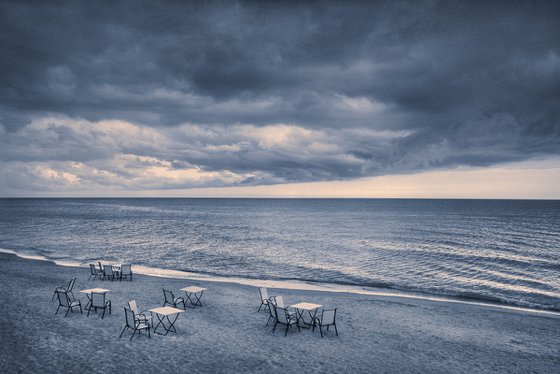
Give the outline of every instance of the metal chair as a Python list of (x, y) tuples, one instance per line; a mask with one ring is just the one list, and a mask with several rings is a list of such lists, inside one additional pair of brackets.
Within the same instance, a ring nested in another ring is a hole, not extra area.
[(123, 277), (129, 277), (131, 282), (132, 280), (132, 274), (131, 265), (129, 264), (123, 264), (122, 266), (121, 264), (120, 278), (121, 282)]
[(78, 278), (75, 278), (71, 279), (67, 287), (61, 286), (56, 288), (53, 294), (51, 301), (53, 301), (56, 296), (57, 291), (63, 291), (61, 292), (71, 293), (73, 298), (75, 298), (72, 291), (76, 280)]
[(262, 287), (260, 288), (259, 289), (259, 294), (261, 302), (261, 304), (259, 306), (257, 311), (260, 311), (263, 306), (264, 306), (265, 309), (269, 309), (269, 304), (274, 297), (269, 297), (267, 289), (268, 288)]
[(269, 312), (269, 317), (265, 326), (266, 328), (269, 324), (271, 320), (272, 321), (276, 324), (277, 318), (275, 306), (272, 302), (271, 305), (268, 306)]
[(278, 307), (287, 309), (289, 315), (291, 316), (296, 314), (296, 312), (293, 308), (289, 307), (286, 307), (284, 301), (283, 296), (274, 296), (270, 298), (270, 301), (274, 303), (274, 305)]
[(278, 324), (284, 325), (286, 326), (285, 333), (286, 337), (290, 326), (296, 325), (300, 332), (300, 328), (297, 317), (294, 315), (290, 315), (287, 309), (285, 308), (278, 307), (272, 303), (270, 303), (269, 307), (275, 309), (276, 318), (275, 323), (273, 329), (273, 334)]
[(81, 315), (83, 313), (80, 300), (71, 300), (67, 293), (62, 291), (55, 291), (59, 301), (59, 304), (55, 313), (56, 316), (58, 312), (61, 307), (67, 309), (65, 316), (66, 317), (70, 311), (74, 312), (73, 311), (74, 308), (79, 307)]
[(89, 280), (91, 280), (92, 276), (94, 281), (98, 276), (101, 280), (101, 273), (96, 267), (94, 264), (89, 264), (90, 270), (90, 275), (88, 279)]
[(137, 305), (136, 300), (132, 300), (127, 302), (130, 310), (134, 313), (134, 318), (146, 323), (151, 326), (152, 326), (152, 315), (147, 311), (139, 311)]
[(322, 338), (323, 336), (322, 328), (326, 326), (328, 332), (330, 326), (334, 326), (335, 332), (338, 337), (338, 333), (336, 325), (336, 314), (337, 308), (333, 309), (323, 309), (321, 314), (321, 318), (315, 317), (313, 325), (313, 332), (315, 328), (315, 325), (319, 326), (320, 333)]
[(113, 265), (105, 265), (104, 268), (104, 277), (111, 280), (112, 281), (117, 277), (117, 273), (114, 270), (112, 266)]
[(148, 338), (150, 338), (150, 325), (144, 321), (135, 317), (135, 313), (130, 309), (124, 308), (125, 313), (125, 317), (126, 323), (119, 337), (119, 340), (127, 329), (132, 329), (133, 333), (129, 340), (130, 342), (138, 330), (139, 334), (143, 330), (147, 330), (148, 334)]
[(105, 277), (105, 271), (104, 266), (100, 263), (102, 262), (98, 261), (99, 268), (98, 271), (98, 275), (102, 281)]
[(186, 309), (185, 301), (183, 297), (177, 297), (175, 298), (172, 292), (168, 290), (162, 289), (164, 296), (164, 301), (163, 306), (169, 305), (176, 308), (179, 303), (183, 303), (183, 309)]
[(111, 301), (107, 300), (106, 301), (105, 293), (100, 293), (92, 292), (91, 295), (91, 304), (87, 314), (88, 318), (92, 309), (95, 309), (96, 314), (98, 309), (103, 309), (102, 319), (104, 318), (105, 312), (108, 307), (110, 315), (111, 313)]

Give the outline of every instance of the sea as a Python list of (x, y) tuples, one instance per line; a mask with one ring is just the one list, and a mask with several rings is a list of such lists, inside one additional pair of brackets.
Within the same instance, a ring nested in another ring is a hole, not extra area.
[(0, 198), (0, 249), (83, 266), (93, 262), (124, 263), (165, 271), (196, 273), (211, 277), (259, 280), (292, 281), (308, 284), (330, 284), (358, 289), (389, 290), (539, 309), (560, 311), (560, 201), (528, 200), (372, 199), (153, 198)]

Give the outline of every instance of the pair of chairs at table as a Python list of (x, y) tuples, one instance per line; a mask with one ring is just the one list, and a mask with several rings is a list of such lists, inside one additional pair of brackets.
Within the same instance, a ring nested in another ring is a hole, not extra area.
[(119, 267), (115, 267), (112, 265), (107, 265), (103, 266), (100, 261), (98, 262), (99, 268), (94, 264), (89, 264), (90, 270), (90, 274), (89, 279), (94, 279), (98, 278), (102, 280), (107, 279), (113, 280), (117, 279), (121, 280), (128, 277), (131, 282), (132, 280), (132, 275), (131, 264), (124, 264)]
[[(300, 332), (300, 317), (296, 311), (289, 307), (286, 307), (282, 296), (268, 296), (268, 290), (264, 287), (258, 289), (259, 291), (261, 302), (258, 309), (259, 312), (263, 307), (270, 312), (266, 325), (267, 327), (272, 320), (274, 322), (273, 331), (274, 333), (278, 324), (285, 326), (285, 336), (287, 336), (288, 331), (291, 326), (296, 326)], [(337, 308), (331, 309), (322, 309), (320, 318), (317, 315), (313, 316), (309, 324), (314, 332), (316, 326), (318, 326), (320, 331), (321, 337), (323, 337), (323, 327), (326, 327), (328, 332), (330, 326), (334, 327), (337, 337), (338, 333), (336, 323), (336, 316)]]
[[(135, 300), (128, 301), (128, 308), (124, 307), (125, 313), (125, 319), (126, 323), (119, 337), (120, 339), (127, 329), (133, 330), (133, 333), (129, 340), (131, 341), (137, 331), (140, 335), (141, 330), (147, 330), (149, 338), (150, 336), (150, 329), (153, 325), (153, 319), (152, 314), (148, 311), (139, 311)], [(170, 306), (177, 309), (182, 303), (182, 309), (186, 309), (186, 303), (184, 297), (175, 297), (172, 291), (162, 289), (164, 296), (164, 301), (163, 306)], [(199, 298), (197, 299), (199, 304), (194, 305), (202, 305)]]
[[(66, 309), (65, 318), (70, 311), (74, 312), (74, 308), (79, 308), (81, 315), (83, 313), (81, 301), (76, 298), (73, 293), (73, 289), (77, 278), (73, 278), (66, 287), (62, 286), (55, 289), (53, 296), (51, 300), (52, 302), (56, 296), (59, 302), (55, 315), (59, 312), (60, 308)], [(104, 318), (106, 309), (109, 309), (109, 313), (111, 313), (111, 300), (106, 300), (105, 293), (98, 293), (92, 292), (90, 297), (89, 295), (86, 307), (88, 311), (88, 318), (92, 309), (97, 313), (98, 309), (103, 310), (102, 319)]]

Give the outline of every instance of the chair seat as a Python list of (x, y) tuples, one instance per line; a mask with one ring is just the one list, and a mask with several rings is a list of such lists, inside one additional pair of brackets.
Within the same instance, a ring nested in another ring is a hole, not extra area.
[(73, 301), (70, 303), (70, 307), (79, 306), (80, 304), (80, 302), (78, 301)]
[(136, 328), (139, 329), (148, 329), (151, 327), (147, 324), (145, 323), (142, 323), (138, 324)]

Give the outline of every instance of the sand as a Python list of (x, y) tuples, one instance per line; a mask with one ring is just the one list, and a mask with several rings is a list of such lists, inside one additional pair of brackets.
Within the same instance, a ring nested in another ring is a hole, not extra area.
[[(347, 293), (269, 289), (269, 293), (282, 295), (288, 304), (306, 301), (338, 308), (339, 337), (331, 330), (322, 339), (317, 331), (291, 329), (287, 336), (266, 326), (268, 312), (257, 312), (259, 297), (256, 287), (237, 284), (173, 279), (138, 275), (130, 282), (88, 281), (89, 269), (58, 266), (50, 262), (22, 259), (10, 254), (0, 253), (0, 279), (2, 286), (0, 297), (0, 372), (113, 372), (156, 373), (160, 372), (229, 373), (308, 373), (312, 372), (387, 373), (476, 373), (480, 372), (525, 373), (560, 373), (560, 316), (512, 310), (486, 306), (395, 297), (362, 295)], [(189, 285), (197, 285), (208, 288), (203, 297), (204, 306), (181, 313), (176, 325), (178, 332), (167, 335), (136, 336), (129, 343), (130, 331), (118, 339), (124, 324), (124, 307), (129, 299), (136, 299), (141, 310), (161, 306), (163, 301), (162, 287), (172, 290), (179, 296), (183, 296), (179, 289)], [(71, 313), (65, 318), (63, 313), (55, 314), (57, 302), (50, 302), (54, 288), (67, 283), (71, 277), (77, 277), (75, 293), (85, 306), (86, 297), (77, 291), (87, 288), (102, 287), (110, 289), (109, 297), (113, 305), (112, 313), (103, 319), (93, 313), (88, 319), (85, 314)]]

